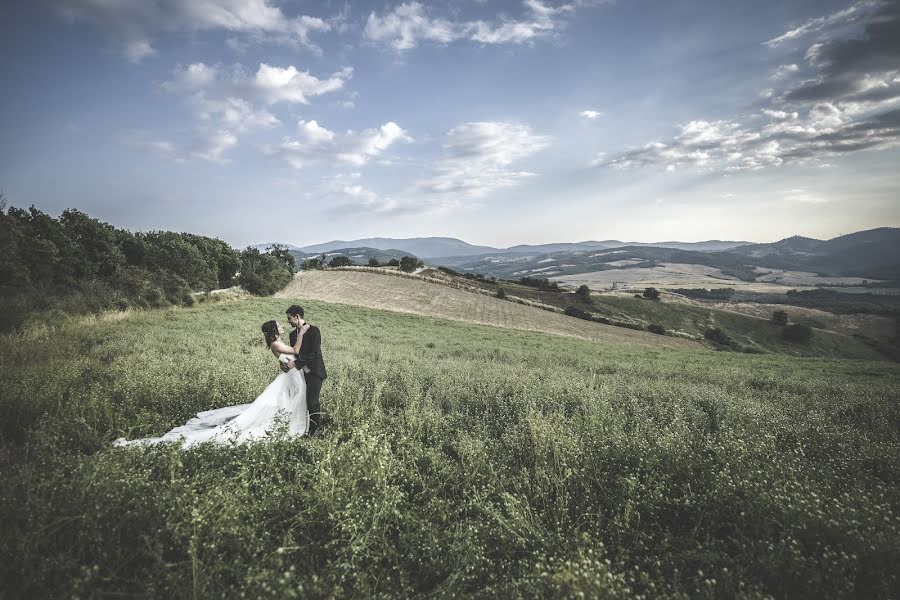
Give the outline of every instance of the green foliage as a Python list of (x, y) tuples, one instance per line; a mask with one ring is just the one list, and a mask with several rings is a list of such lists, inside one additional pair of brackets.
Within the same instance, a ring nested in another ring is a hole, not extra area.
[(497, 299), (505, 299), (507, 296), (506, 292), (503, 287), (498, 287), (496, 294)]
[(521, 277), (518, 281), (519, 284), (544, 290), (555, 291), (561, 291), (557, 282), (552, 282), (545, 278)]
[(707, 329), (716, 327), (727, 332), (729, 336), (742, 351), (751, 349), (788, 355), (817, 356), (843, 358), (883, 359), (884, 357), (869, 344), (859, 339), (829, 331), (817, 331), (815, 336), (806, 344), (798, 344), (790, 342), (781, 336), (782, 328), (774, 326), (770, 320), (718, 309), (679, 302), (649, 302), (642, 298), (634, 298), (616, 294), (593, 294), (592, 299), (592, 312), (601, 315), (617, 326), (630, 322), (643, 328), (652, 323), (658, 324), (671, 333), (702, 337)]
[(575, 296), (581, 300), (589, 302), (591, 297), (591, 292), (590, 288), (586, 285), (580, 285), (575, 292)]
[(273, 244), (268, 253), (283, 263), (292, 273), (297, 271), (295, 258), (288, 248), (286, 246), (279, 244)]
[(593, 320), (593, 316), (587, 311), (583, 309), (576, 306), (570, 306), (565, 309), (564, 314), (577, 318), (585, 320)]
[(413, 272), (419, 267), (423, 266), (423, 262), (414, 257), (410, 256), (403, 256), (400, 260), (398, 265), (401, 271), (408, 272)]
[(812, 328), (808, 325), (804, 323), (798, 323), (785, 326), (782, 332), (782, 337), (789, 341), (797, 343), (806, 343), (812, 338), (813, 332)]
[(646, 330), (649, 332), (660, 335), (665, 335), (666, 331), (664, 327), (660, 325), (655, 323), (650, 323), (652, 324), (647, 325)]
[(382, 265), (376, 257), (370, 257), (368, 261), (368, 266), (371, 267), (379, 267)]
[(241, 253), (241, 270), (237, 281), (246, 291), (254, 295), (263, 296), (268, 296), (285, 287), (290, 281), (294, 272), (288, 268), (284, 261), (271, 254), (263, 254), (257, 248), (249, 247)]
[(690, 298), (698, 300), (721, 301), (729, 301), (733, 299), (735, 295), (735, 290), (731, 288), (703, 289), (693, 288), (676, 288), (668, 291)]
[(786, 311), (780, 310), (774, 310), (772, 316), (771, 321), (777, 325), (788, 325), (788, 315)]
[(396, 259), (390, 259), (387, 264), (389, 266), (395, 267), (399, 267), (400, 265), (399, 261)]
[(304, 270), (321, 270), (325, 264), (318, 258), (313, 257), (305, 260), (301, 263), (301, 268)]
[(11, 207), (0, 213), (0, 329), (5, 330), (19, 326), (32, 314), (53, 310), (74, 314), (116, 308), (138, 308), (182, 305), (191, 302), (190, 292), (230, 286), (239, 265), (239, 255), (221, 240), (188, 234), (168, 232), (135, 233), (115, 228), (75, 210), (65, 210), (57, 220), (33, 207), (27, 210)]
[[(900, 366), (888, 363), (679, 351), (600, 343), (305, 301), (309, 319), (321, 327), (329, 374), (321, 399), (333, 422), (321, 438), (282, 439), (235, 448), (111, 448), (114, 438), (158, 435), (203, 410), (252, 400), (278, 372), (258, 333), (260, 322), (282, 316), (287, 300), (255, 299), (180, 310), (133, 312), (120, 319), (41, 320), (16, 335), (0, 336), (0, 516), (0, 577), (7, 597), (208, 597), (287, 598), (368, 597), (809, 598), (833, 597), (896, 598), (900, 593), (896, 564), (900, 561), (900, 405)], [(68, 346), (48, 369), (45, 348), (60, 339)]]
[(660, 292), (656, 288), (652, 287), (647, 287), (642, 294), (643, 298), (644, 298), (656, 301), (660, 300)]
[(723, 346), (734, 346), (735, 342), (726, 332), (717, 327), (708, 329), (704, 333), (704, 338)]
[(347, 267), (353, 265), (351, 259), (345, 256), (334, 256), (328, 264), (329, 267)]

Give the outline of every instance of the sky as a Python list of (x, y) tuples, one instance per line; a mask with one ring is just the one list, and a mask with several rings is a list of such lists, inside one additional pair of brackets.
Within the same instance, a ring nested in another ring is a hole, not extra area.
[(644, 242), (722, 239), (769, 243), (795, 234), (825, 239), (860, 230), (900, 224), (900, 1), (763, 0), (723, 2), (694, 0), (361, 2), (284, 0), (40, 0), (4, 4), (0, 11), (0, 188), (11, 205), (57, 215), (68, 207), (126, 229), (184, 231), (217, 237), (237, 247), (276, 241), (301, 246), (337, 239), (445, 236), (489, 246), (614, 239)]

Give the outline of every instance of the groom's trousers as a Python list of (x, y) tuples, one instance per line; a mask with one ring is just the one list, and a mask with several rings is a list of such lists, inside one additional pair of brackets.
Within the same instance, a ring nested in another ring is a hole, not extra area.
[(309, 434), (314, 433), (323, 423), (323, 419), (324, 415), (321, 414), (320, 403), (320, 395), (323, 379), (313, 373), (305, 373), (307, 407), (310, 415)]

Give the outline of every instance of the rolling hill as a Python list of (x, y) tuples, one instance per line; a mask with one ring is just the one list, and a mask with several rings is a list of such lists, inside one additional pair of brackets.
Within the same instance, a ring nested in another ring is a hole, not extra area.
[(354, 305), (528, 331), (538, 331), (590, 340), (598, 340), (631, 343), (662, 348), (691, 348), (702, 351), (703, 346), (691, 340), (660, 336), (645, 332), (585, 321), (535, 307), (522, 305), (485, 295), (411, 278), (348, 270), (329, 270), (298, 273), (287, 287), (275, 295), (280, 298), (303, 299)]

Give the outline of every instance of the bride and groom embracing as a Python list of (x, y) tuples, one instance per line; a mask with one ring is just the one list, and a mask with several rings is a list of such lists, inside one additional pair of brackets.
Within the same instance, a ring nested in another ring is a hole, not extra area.
[(293, 304), (286, 311), (289, 324), (294, 328), (289, 337), (290, 345), (282, 340), (284, 329), (275, 319), (262, 324), (262, 332), (269, 350), (278, 358), (282, 371), (252, 403), (232, 406), (201, 412), (184, 425), (175, 428), (158, 438), (147, 438), (128, 441), (121, 437), (114, 443), (119, 446), (183, 441), (185, 446), (209, 441), (221, 443), (239, 443), (267, 437), (277, 430), (286, 428), (287, 436), (312, 435), (322, 426), (324, 414), (320, 409), (320, 390), (327, 375), (321, 349), (321, 331), (305, 321), (303, 308)]

